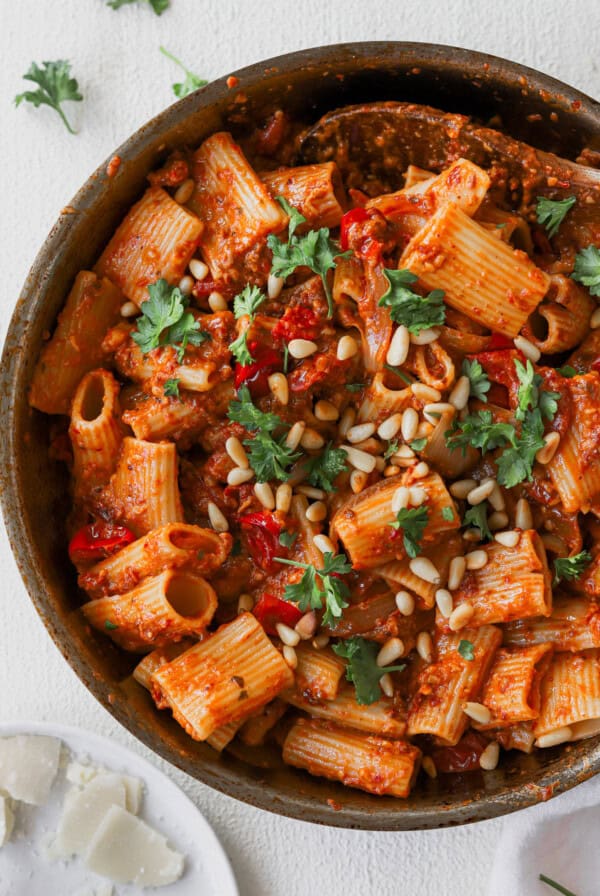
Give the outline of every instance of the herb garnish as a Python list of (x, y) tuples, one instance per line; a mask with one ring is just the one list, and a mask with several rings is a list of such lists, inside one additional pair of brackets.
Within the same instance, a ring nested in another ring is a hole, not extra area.
[(16, 96), (14, 101), (17, 108), (23, 101), (32, 103), (36, 109), (41, 105), (47, 105), (57, 112), (71, 135), (76, 133), (71, 126), (60, 104), (65, 101), (82, 101), (83, 97), (80, 92), (77, 80), (71, 77), (71, 67), (69, 62), (65, 60), (44, 61), (41, 68), (33, 61), (23, 78), (38, 84), (38, 89), (34, 91), (26, 91)]
[[(257, 286), (252, 286), (248, 284), (241, 293), (235, 296), (233, 304), (233, 309), (236, 320), (245, 315), (253, 320), (258, 309), (267, 297)], [(251, 364), (254, 360), (247, 346), (247, 338), (248, 332), (246, 328), (229, 346), (230, 351), (233, 353), (238, 363), (244, 366)]]
[(562, 579), (569, 581), (577, 579), (581, 576), (585, 569), (592, 559), (591, 555), (588, 551), (584, 550), (570, 557), (562, 558), (555, 558), (554, 563), (555, 576), (554, 581), (555, 585)]
[(173, 397), (180, 398), (179, 386), (180, 380), (176, 378), (165, 380), (164, 385), (164, 395), (168, 397)]
[(536, 207), (536, 215), (538, 223), (545, 227), (549, 237), (554, 237), (557, 233), (566, 215), (577, 201), (575, 195), (561, 200), (553, 200), (538, 196)]
[(490, 390), (491, 384), (487, 375), (480, 362), (476, 359), (471, 360), (464, 359), (462, 365), (462, 375), (467, 376), (470, 384), (470, 397), (474, 397), (482, 402), (487, 403), (487, 394)]
[(474, 646), (472, 642), (465, 639), (461, 639), (457, 648), (458, 652), (462, 658), (468, 661), (474, 661)]
[[(157, 16), (160, 16), (169, 6), (170, 0), (143, 0), (149, 4)], [(108, 0), (108, 6), (113, 9), (117, 10), (123, 6), (136, 2), (138, 0)]]
[(294, 584), (286, 585), (284, 592), (284, 599), (296, 604), (301, 611), (326, 609), (321, 623), (325, 626), (333, 625), (336, 619), (342, 615), (342, 610), (349, 605), (346, 599), (351, 594), (348, 585), (337, 576), (351, 572), (352, 568), (345, 555), (326, 552), (323, 558), (323, 568), (317, 569), (314, 565), (281, 558), (275, 558), (278, 562), (306, 570), (300, 581)]
[(469, 508), (465, 514), (463, 521), (463, 527), (472, 526), (478, 529), (481, 533), (481, 537), (490, 540), (494, 537), (489, 527), (487, 518), (488, 514), (488, 503), (484, 501), (479, 504)]
[(158, 347), (170, 345), (176, 349), (178, 360), (180, 364), (188, 344), (198, 346), (211, 337), (209, 334), (201, 330), (200, 325), (191, 312), (187, 310), (188, 300), (177, 287), (170, 286), (163, 278), (148, 286), (149, 299), (143, 302), (140, 308), (142, 315), (136, 319), (137, 330), (131, 334), (133, 339), (139, 346), (143, 353), (147, 353)]
[[(301, 457), (285, 444), (285, 437), (289, 428), (277, 414), (263, 412), (253, 404), (248, 387), (244, 385), (238, 390), (238, 400), (231, 402), (228, 413), (229, 420), (239, 423), (247, 429), (255, 432), (253, 438), (244, 440), (244, 445), (248, 450), (248, 457), (250, 465), (254, 471), (258, 482), (267, 482), (274, 479), (285, 481), (290, 477), (286, 469)], [(284, 429), (283, 435), (275, 438), (271, 433), (280, 428)]]
[(413, 334), (418, 334), (421, 330), (444, 324), (445, 320), (444, 294), (443, 290), (434, 290), (426, 296), (421, 296), (408, 288), (419, 279), (411, 272), (405, 269), (394, 270), (384, 268), (383, 272), (389, 287), (379, 301), (379, 306), (388, 307), (390, 311), (390, 316), (393, 321), (404, 326)]
[(577, 896), (573, 892), (540, 872), (539, 876), (539, 880), (545, 883), (560, 893), (564, 896)]
[(389, 524), (393, 529), (402, 530), (404, 547), (408, 556), (414, 558), (420, 553), (420, 543), (423, 537), (424, 531), (429, 519), (429, 514), (426, 506), (421, 506), (414, 508), (403, 508), (398, 511), (395, 521)]
[(406, 668), (405, 664), (395, 666), (379, 667), (376, 661), (379, 650), (379, 645), (360, 636), (356, 636), (336, 643), (332, 648), (335, 653), (348, 661), (346, 672), (347, 680), (354, 684), (357, 703), (361, 705), (369, 705), (380, 699), (381, 695), (380, 679), (390, 671), (402, 671)]
[(594, 245), (590, 245), (579, 252), (576, 256), (572, 278), (578, 282), (589, 288), (591, 295), (600, 296), (600, 249)]
[(207, 85), (208, 81), (201, 78), (191, 71), (177, 58), (162, 46), (159, 49), (161, 53), (181, 68), (185, 72), (185, 81), (172, 84), (173, 93), (180, 99), (195, 91)]
[(333, 482), (335, 478), (342, 472), (348, 469), (346, 461), (347, 455), (343, 449), (339, 448), (332, 448), (331, 441), (325, 448), (321, 454), (312, 458), (307, 465), (308, 475), (308, 482), (315, 487), (320, 488), (328, 492), (336, 491)]

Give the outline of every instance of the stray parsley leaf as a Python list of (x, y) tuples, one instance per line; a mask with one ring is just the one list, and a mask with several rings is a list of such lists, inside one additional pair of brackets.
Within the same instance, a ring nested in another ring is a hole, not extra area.
[(562, 579), (569, 581), (579, 578), (592, 559), (591, 553), (584, 550), (570, 557), (562, 558), (555, 558), (554, 563), (555, 576), (554, 585)]
[(399, 440), (392, 440), (388, 445), (384, 453), (384, 460), (387, 460), (399, 451)]
[(57, 112), (71, 135), (76, 133), (71, 126), (60, 104), (65, 101), (82, 101), (83, 97), (80, 92), (77, 80), (71, 77), (71, 67), (69, 62), (65, 60), (44, 61), (41, 68), (33, 61), (23, 78), (33, 82), (38, 85), (38, 89), (34, 91), (26, 91), (16, 96), (14, 101), (17, 108), (23, 101), (32, 103), (36, 109), (41, 105), (47, 105)]
[(552, 879), (541, 873), (539, 875), (539, 880), (543, 882), (560, 893), (564, 896), (577, 896), (573, 892), (557, 882)]
[(428, 509), (422, 505), (420, 507), (412, 508), (403, 508), (398, 511), (395, 521), (388, 525), (397, 530), (402, 529), (403, 533), (403, 542), (405, 550), (409, 557), (414, 558), (419, 554), (420, 548), (420, 542), (423, 536), (425, 528), (428, 522), (429, 516)]
[(287, 547), (292, 547), (298, 537), (298, 533), (284, 530), (280, 533), (279, 542), (282, 546)]
[(325, 448), (321, 454), (312, 458), (307, 465), (308, 475), (308, 481), (311, 485), (329, 492), (335, 491), (334, 482), (335, 478), (342, 472), (348, 469), (346, 461), (347, 455), (343, 449), (339, 448), (332, 448), (331, 441)]
[(388, 288), (377, 304), (390, 308), (390, 318), (398, 324), (406, 326), (410, 333), (418, 334), (421, 330), (444, 324), (445, 320), (444, 294), (443, 290), (434, 290), (426, 296), (421, 296), (408, 288), (419, 279), (408, 270), (404, 269), (397, 270), (384, 268), (384, 275), (388, 283)]
[[(180, 60), (173, 55), (162, 46), (159, 49), (161, 53), (172, 61), (184, 71), (186, 77), (183, 82), (174, 83), (172, 87), (174, 95), (180, 99), (195, 91), (207, 85), (208, 81), (199, 77), (188, 69)], [(164, 7), (166, 9), (168, 5), (168, 0)]]
[(333, 646), (333, 651), (339, 656), (348, 661), (346, 672), (347, 680), (354, 684), (357, 703), (361, 705), (369, 705), (380, 699), (381, 695), (380, 679), (387, 673), (391, 671), (401, 671), (405, 670), (405, 664), (397, 666), (379, 667), (376, 662), (379, 651), (379, 645), (360, 636), (356, 636), (339, 642)]
[[(145, 0), (151, 7), (157, 16), (160, 16), (169, 6), (169, 0)], [(110, 8), (117, 10), (123, 6), (136, 2), (138, 0), (109, 0), (108, 5)]]
[(498, 473), (497, 480), (500, 485), (509, 488), (525, 480), (531, 480), (533, 467), (537, 452), (544, 447), (544, 426), (540, 409), (536, 407), (535, 411), (527, 411), (521, 426), (520, 436), (514, 440), (512, 447), (505, 450), (498, 461)]
[(312, 609), (325, 609), (322, 624), (328, 626), (334, 624), (336, 618), (340, 617), (344, 608), (348, 606), (347, 598), (350, 592), (346, 583), (337, 576), (351, 572), (352, 568), (345, 555), (341, 554), (337, 555), (328, 552), (324, 554), (322, 569), (316, 569), (314, 565), (281, 558), (275, 558), (278, 562), (306, 570), (299, 582), (286, 586), (284, 593), (284, 599), (297, 604), (302, 613)]
[(385, 363), (384, 368), (397, 376), (404, 381), (407, 385), (411, 385), (414, 381), (411, 377), (398, 368)]
[(272, 432), (284, 423), (277, 414), (263, 412), (253, 404), (250, 392), (247, 385), (242, 385), (238, 391), (238, 399), (231, 402), (229, 407), (228, 416), (231, 421), (238, 423), (248, 430), (260, 430), (266, 432)]
[(539, 389), (544, 380), (540, 375), (535, 373), (532, 363), (528, 359), (525, 367), (519, 359), (514, 359), (515, 366), (520, 383), (518, 391), (518, 407), (515, 415), (517, 420), (524, 420), (528, 409), (539, 409), (542, 416), (551, 421), (556, 414), (558, 406), (557, 401), (561, 394)]
[(463, 526), (472, 526), (476, 528), (480, 531), (482, 538), (490, 540), (493, 538), (492, 533), (489, 527), (487, 518), (488, 514), (488, 505), (485, 500), (479, 504), (469, 508), (465, 514), (463, 521)]
[(198, 345), (211, 337), (200, 329), (200, 325), (191, 312), (186, 311), (188, 301), (177, 287), (172, 287), (163, 278), (148, 286), (149, 298), (141, 304), (141, 315), (137, 320), (137, 331), (132, 333), (132, 338), (139, 346), (143, 353), (147, 353), (160, 346), (171, 345), (176, 348), (178, 359), (181, 364), (187, 344)]
[(453, 508), (449, 506), (445, 506), (442, 510), (442, 518), (447, 521), (454, 521), (454, 512)]
[(165, 380), (164, 387), (164, 395), (172, 397), (180, 398), (179, 387), (179, 379), (175, 378)]
[(576, 197), (572, 196), (561, 200), (553, 200), (538, 196), (537, 198), (536, 213), (537, 220), (539, 224), (545, 227), (549, 237), (554, 237), (557, 233), (566, 215), (576, 202)]
[(427, 443), (427, 438), (425, 437), (423, 438), (415, 439), (409, 443), (412, 450), (417, 451), (422, 451), (426, 447)]
[[(267, 299), (266, 295), (256, 286), (252, 286), (248, 284), (241, 293), (235, 296), (233, 306), (234, 314), (237, 319), (247, 315), (252, 320), (261, 304)], [(247, 328), (229, 345), (229, 349), (234, 355), (239, 364), (245, 366), (251, 364), (254, 360), (247, 346)]]
[(228, 346), (238, 363), (244, 367), (253, 363), (254, 359), (249, 350), (247, 343), (247, 330), (245, 330)]
[(107, 619), (104, 624), (104, 628), (109, 631), (118, 629), (118, 625)]
[(365, 388), (366, 383), (347, 383), (345, 386), (346, 389), (351, 392), (358, 392)]
[(572, 278), (589, 288), (590, 293), (595, 296), (600, 296), (600, 249), (594, 245), (590, 245), (582, 250), (576, 255)]
[(566, 378), (571, 378), (577, 375), (577, 371), (573, 367), (569, 365), (564, 366), (559, 368), (556, 368), (556, 372), (562, 376)]
[(290, 218), (287, 242), (282, 242), (274, 233), (268, 236), (267, 243), (273, 254), (271, 273), (284, 279), (291, 275), (297, 267), (306, 266), (316, 274), (320, 275), (328, 304), (328, 316), (333, 317), (333, 301), (327, 278), (328, 271), (336, 267), (335, 258), (352, 256), (352, 251), (342, 252), (330, 238), (329, 228), (323, 227), (318, 230), (311, 230), (301, 237), (297, 236), (295, 230), (299, 224), (305, 223), (306, 219), (281, 196), (276, 199)]
[(492, 411), (482, 410), (466, 416), (462, 421), (454, 420), (451, 429), (445, 433), (446, 443), (450, 450), (461, 448), (464, 455), (468, 446), (480, 449), (483, 453), (510, 444), (514, 444), (515, 436), (514, 427), (507, 423), (494, 423)]
[(284, 355), (283, 366), (283, 370), (284, 374), (288, 375), (289, 363), (289, 348), (287, 344), (283, 348)]
[(481, 364), (477, 359), (470, 360), (464, 358), (462, 366), (462, 374), (468, 377), (470, 385), (470, 395), (487, 404), (487, 394), (490, 390), (491, 384), (488, 377)]
[(462, 658), (468, 661), (474, 661), (474, 646), (472, 642), (465, 639), (461, 639), (458, 646), (458, 652)]
[[(289, 448), (284, 441), (289, 428), (277, 414), (263, 412), (253, 404), (248, 387), (244, 385), (238, 390), (238, 400), (232, 401), (229, 407), (228, 416), (231, 421), (239, 423), (247, 429), (255, 432), (254, 438), (243, 441), (248, 450), (248, 457), (250, 465), (254, 471), (258, 482), (265, 482), (275, 479), (286, 481), (288, 477), (287, 468), (300, 458), (300, 454)], [(283, 426), (286, 431), (276, 439), (270, 433)]]

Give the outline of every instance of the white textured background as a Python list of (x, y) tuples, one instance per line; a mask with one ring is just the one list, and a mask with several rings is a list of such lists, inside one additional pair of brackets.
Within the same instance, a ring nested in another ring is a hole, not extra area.
[[(171, 102), (170, 85), (178, 73), (157, 51), (161, 42), (208, 80), (275, 54), (326, 43), (374, 39), (423, 40), (467, 47), (501, 55), (551, 73), (596, 97), (600, 96), (600, 35), (597, 0), (341, 0), (171, 0), (171, 9), (159, 19), (143, 3), (112, 11), (103, 0), (0, 0), (0, 187), (3, 200), (0, 215), (1, 286), (0, 291), (0, 334), (2, 338), (29, 266), (57, 214), (93, 169), (128, 135)], [(490, 822), (449, 831), (405, 834), (346, 832), (286, 820), (239, 804), (170, 769), (169, 773), (197, 803), (219, 834), (230, 856), (244, 896), (299, 896), (326, 893), (330, 896), (460, 896), (484, 893), (501, 822)], [(0, 538), (0, 720), (46, 719), (83, 726), (112, 737), (152, 758), (84, 689), (47, 636), (26, 595), (2, 530)], [(31, 60), (70, 58), (86, 102), (66, 106), (80, 133), (69, 136), (52, 110), (12, 107), (12, 97), (26, 87), (20, 79)]]

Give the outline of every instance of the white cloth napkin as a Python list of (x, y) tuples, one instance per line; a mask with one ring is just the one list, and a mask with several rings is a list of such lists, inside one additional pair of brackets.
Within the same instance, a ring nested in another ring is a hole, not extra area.
[(539, 880), (540, 872), (552, 879), (577, 896), (600, 896), (600, 776), (593, 779), (546, 803), (529, 808), (506, 817), (496, 852), (487, 896), (558, 896), (558, 891)]

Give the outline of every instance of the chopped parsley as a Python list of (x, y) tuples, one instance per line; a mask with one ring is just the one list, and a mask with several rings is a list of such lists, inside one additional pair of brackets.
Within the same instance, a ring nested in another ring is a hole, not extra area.
[(579, 578), (593, 558), (588, 551), (583, 550), (577, 554), (570, 557), (562, 558), (556, 558), (554, 561), (554, 567), (555, 573), (554, 584), (556, 584), (561, 580), (573, 581)]
[[(143, 0), (147, 2), (158, 17), (169, 7), (170, 0)], [(117, 10), (123, 6), (136, 2), (138, 0), (108, 0), (108, 6), (113, 9)]]
[[(252, 286), (248, 284), (239, 294), (235, 296), (233, 304), (233, 309), (236, 319), (246, 316), (253, 320), (258, 309), (267, 297), (257, 286)], [(254, 360), (247, 346), (247, 338), (248, 332), (246, 328), (229, 346), (238, 363), (244, 366), (251, 364)]]
[(108, 631), (110, 631), (118, 629), (118, 625), (107, 619), (104, 624), (104, 628)]
[(136, 319), (137, 330), (131, 336), (145, 354), (158, 347), (171, 345), (176, 349), (178, 360), (181, 364), (187, 344), (198, 346), (211, 337), (209, 334), (201, 330), (200, 325), (191, 312), (187, 310), (188, 300), (177, 287), (170, 286), (163, 278), (148, 286), (149, 298), (141, 304), (141, 316)]
[(284, 279), (291, 275), (298, 267), (307, 267), (316, 274), (320, 275), (328, 304), (328, 318), (333, 316), (333, 301), (327, 278), (328, 272), (336, 267), (335, 259), (350, 257), (353, 251), (342, 252), (331, 239), (329, 228), (323, 227), (318, 230), (311, 230), (302, 236), (297, 236), (295, 232), (298, 226), (306, 222), (306, 218), (296, 209), (289, 205), (282, 195), (276, 199), (289, 217), (288, 234), (288, 242), (282, 242), (274, 233), (268, 236), (267, 243), (273, 254), (271, 273)]
[(408, 385), (411, 385), (414, 381), (411, 377), (398, 368), (391, 365), (384, 363), (384, 368), (393, 374), (399, 377), (404, 382)]
[(557, 411), (557, 402), (561, 394), (540, 389), (543, 379), (539, 374), (535, 373), (532, 363), (528, 359), (525, 367), (519, 359), (514, 359), (515, 366), (520, 383), (518, 391), (518, 407), (515, 415), (517, 420), (524, 420), (529, 409), (539, 408), (542, 417), (552, 422)]
[(380, 679), (390, 671), (401, 671), (405, 670), (405, 664), (395, 666), (379, 667), (376, 662), (380, 647), (377, 643), (368, 640), (360, 636), (356, 636), (333, 645), (333, 651), (339, 656), (347, 660), (346, 679), (354, 684), (357, 703), (361, 705), (369, 705), (379, 700), (381, 695)]
[(162, 46), (159, 49), (161, 53), (181, 68), (185, 74), (185, 81), (172, 84), (173, 94), (180, 99), (197, 90), (207, 85), (208, 81), (199, 77), (199, 76), (192, 72), (178, 59)]
[(321, 454), (312, 458), (307, 465), (308, 475), (308, 482), (315, 487), (320, 488), (328, 492), (335, 491), (334, 482), (335, 478), (342, 472), (348, 469), (346, 461), (347, 455), (343, 449), (339, 448), (332, 448), (331, 441), (325, 448)]
[(451, 429), (446, 432), (446, 442), (451, 451), (461, 447), (464, 456), (468, 446), (480, 449), (483, 453), (514, 443), (515, 434), (514, 427), (507, 423), (494, 423), (492, 412), (487, 410), (480, 410), (466, 416), (462, 421), (454, 420)]
[(423, 537), (424, 531), (429, 519), (429, 514), (426, 507), (421, 506), (414, 508), (403, 508), (398, 511), (395, 522), (388, 524), (396, 530), (402, 530), (404, 547), (408, 556), (414, 558), (420, 553), (420, 543)]
[(577, 375), (577, 371), (573, 367), (569, 365), (564, 366), (559, 368), (556, 368), (556, 372), (562, 376), (566, 378), (571, 378)]
[(481, 537), (490, 540), (494, 538), (488, 524), (488, 504), (486, 500), (479, 504), (469, 508), (465, 514), (463, 521), (463, 526), (468, 527), (472, 526), (480, 531)]
[(445, 320), (444, 294), (443, 290), (434, 290), (426, 296), (421, 296), (409, 287), (419, 279), (407, 269), (384, 269), (383, 272), (389, 287), (379, 301), (378, 305), (389, 308), (391, 320), (406, 327), (413, 334), (418, 334), (421, 330), (444, 324)]
[(463, 359), (461, 374), (468, 377), (470, 385), (470, 397), (473, 397), (487, 404), (487, 394), (490, 390), (491, 384), (488, 377), (481, 364), (477, 359)]
[(337, 555), (328, 552), (324, 554), (322, 569), (317, 569), (314, 565), (281, 558), (275, 558), (278, 562), (306, 570), (300, 581), (294, 584), (286, 585), (283, 596), (285, 600), (295, 603), (302, 612), (325, 609), (322, 622), (323, 626), (331, 626), (342, 614), (343, 609), (348, 606), (347, 598), (350, 594), (349, 586), (337, 576), (351, 572), (352, 568), (345, 555), (341, 554)]
[(280, 534), (279, 538), (279, 542), (281, 546), (288, 547), (292, 547), (297, 539), (299, 534), (295, 532), (291, 532), (287, 530), (283, 530)]
[(164, 386), (164, 395), (168, 397), (173, 397), (180, 398), (179, 386), (180, 380), (176, 378), (172, 378), (165, 381)]
[(422, 451), (426, 447), (427, 443), (427, 438), (425, 437), (423, 438), (415, 439), (410, 442), (410, 448), (415, 451)]
[(454, 512), (453, 508), (449, 506), (445, 506), (442, 510), (442, 518), (446, 521), (454, 521)]
[(77, 80), (71, 76), (71, 66), (67, 60), (44, 61), (41, 68), (37, 63), (32, 62), (29, 69), (23, 78), (38, 85), (36, 91), (26, 91), (16, 96), (14, 101), (17, 108), (23, 101), (31, 103), (35, 108), (46, 104), (57, 112), (69, 132), (75, 134), (62, 108), (63, 101), (74, 101), (79, 102), (83, 100)]
[[(258, 482), (266, 482), (276, 479), (285, 482), (289, 476), (288, 469), (301, 455), (285, 445), (285, 437), (289, 428), (277, 414), (263, 412), (253, 404), (248, 387), (243, 385), (238, 392), (238, 399), (231, 402), (228, 413), (229, 420), (239, 423), (247, 429), (254, 432), (253, 438), (244, 440), (244, 445), (247, 449), (249, 462), (255, 473)], [(277, 437), (271, 435), (275, 430), (284, 428), (283, 434)]]
[(538, 196), (536, 207), (536, 215), (538, 223), (546, 229), (549, 237), (554, 237), (557, 233), (565, 217), (570, 210), (576, 203), (576, 197), (572, 196), (561, 200), (553, 200)]
[(572, 278), (583, 285), (589, 288), (591, 295), (600, 296), (600, 249), (594, 245), (590, 245), (582, 250), (576, 255)]
[(253, 404), (249, 389), (247, 385), (242, 385), (238, 392), (238, 399), (231, 402), (229, 407), (228, 416), (231, 421), (238, 423), (248, 430), (261, 430), (267, 432), (271, 432), (284, 424), (278, 414), (263, 412)]
[(364, 383), (347, 383), (345, 386), (346, 389), (351, 392), (358, 392), (365, 388), (366, 384)]
[(392, 456), (398, 452), (399, 448), (399, 440), (392, 440), (388, 445), (384, 453), (384, 460), (389, 460)]
[(461, 639), (457, 649), (460, 656), (464, 659), (468, 661), (474, 661), (474, 646), (472, 642), (465, 639)]

